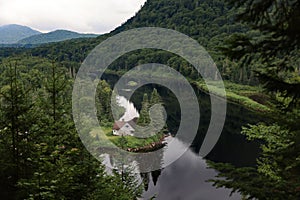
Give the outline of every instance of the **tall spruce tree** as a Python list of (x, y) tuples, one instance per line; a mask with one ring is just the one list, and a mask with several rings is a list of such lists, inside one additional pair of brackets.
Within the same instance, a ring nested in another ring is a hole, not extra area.
[(142, 107), (140, 112), (140, 116), (138, 120), (137, 124), (143, 126), (148, 125), (150, 123), (149, 108), (150, 108), (149, 101), (147, 93), (146, 92), (143, 96)]
[[(0, 79), (0, 100), (1, 104), (0, 115), (0, 127), (1, 137), (0, 142), (1, 164), (1, 179), (6, 181), (7, 184), (4, 186), (7, 190), (8, 193), (14, 191), (16, 188), (17, 183), (19, 179), (26, 177), (29, 170), (27, 159), (31, 152), (30, 145), (28, 144), (31, 139), (30, 131), (35, 115), (30, 112), (32, 105), (32, 100), (31, 89), (24, 78), (23, 74), (26, 70), (23, 66), (19, 64), (19, 60), (13, 59), (2, 61), (0, 68), (1, 72)], [(16, 198), (17, 196), (13, 194), (9, 194), (12, 198)]]

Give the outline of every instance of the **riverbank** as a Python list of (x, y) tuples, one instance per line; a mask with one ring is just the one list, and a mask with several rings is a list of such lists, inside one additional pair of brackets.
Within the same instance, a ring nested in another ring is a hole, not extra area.
[(165, 138), (167, 136), (162, 136), (160, 140), (156, 142), (152, 142), (151, 144), (141, 147), (135, 148), (127, 148), (126, 150), (130, 152), (140, 153), (144, 153), (148, 152), (155, 151), (162, 148), (166, 145)]
[[(225, 87), (226, 93), (226, 97), (229, 102), (238, 104), (243, 106), (249, 110), (253, 111), (267, 114), (271, 114), (274, 106), (270, 102), (270, 97), (262, 92), (262, 88), (256, 86), (244, 85), (235, 83), (228, 81), (223, 81)], [(208, 81), (209, 86), (210, 84), (211, 92), (216, 96), (223, 97), (221, 90), (221, 81)], [(207, 86), (204, 81), (197, 81), (189, 79), (187, 80), (199, 89), (207, 93), (209, 93)], [(123, 71), (117, 72), (111, 70), (104, 73), (117, 76), (122, 76), (124, 72)], [(173, 81), (173, 80), (172, 77), (168, 77), (166, 74), (166, 77)], [(154, 73), (153, 78), (156, 77)], [(179, 80), (174, 80), (175, 82)]]
[[(265, 94), (262, 93), (262, 89), (258, 87), (246, 85), (242, 85), (234, 83), (228, 81), (224, 81), (224, 83), (226, 94), (226, 98), (229, 102), (234, 103), (236, 103), (243, 106), (248, 109), (253, 111), (265, 113), (267, 114), (272, 112), (272, 105), (269, 100), (271, 98)], [(221, 82), (217, 81), (208, 81), (208, 85), (209, 84), (211, 89), (211, 93), (220, 97), (224, 97), (221, 87)], [(209, 93), (209, 91), (205, 82), (203, 81), (194, 81), (191, 83), (199, 89), (207, 93)]]
[(154, 151), (163, 147), (166, 144), (163, 144), (164, 138), (164, 134), (159, 133), (157, 134), (147, 138), (139, 138), (132, 136), (115, 136), (111, 134), (107, 134), (108, 139), (117, 146), (127, 151), (132, 152), (147, 152)]

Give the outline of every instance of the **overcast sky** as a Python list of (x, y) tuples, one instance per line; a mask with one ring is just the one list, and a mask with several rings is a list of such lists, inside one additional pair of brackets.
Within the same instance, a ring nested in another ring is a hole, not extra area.
[(65, 29), (80, 32), (89, 33), (104, 33), (109, 32), (134, 15), (139, 10), (146, 0), (0, 0), (0, 25), (11, 24), (17, 24), (29, 26), (42, 32), (46, 32), (58, 29)]

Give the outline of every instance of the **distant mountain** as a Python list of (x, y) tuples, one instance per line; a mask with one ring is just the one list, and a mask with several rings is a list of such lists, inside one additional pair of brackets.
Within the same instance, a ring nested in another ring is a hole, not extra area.
[(11, 24), (9, 25), (0, 26), (0, 44), (11, 44), (16, 43), (20, 40), (24, 38), (39, 34), (41, 33), (26, 26), (24, 26), (13, 24)]
[(48, 33), (44, 33), (36, 35), (31, 36), (20, 40), (20, 41), (17, 42), (20, 44), (40, 44), (56, 42), (72, 39), (79, 38), (94, 38), (98, 36), (99, 35), (93, 34), (82, 34), (75, 32), (64, 30), (57, 30)]

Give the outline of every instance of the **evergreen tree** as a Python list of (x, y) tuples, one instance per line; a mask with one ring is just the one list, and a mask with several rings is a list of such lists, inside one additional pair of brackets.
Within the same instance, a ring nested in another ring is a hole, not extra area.
[(165, 124), (164, 122), (164, 118), (163, 103), (162, 99), (158, 92), (156, 88), (154, 88), (151, 94), (150, 103), (150, 107), (156, 105), (158, 105), (162, 107), (157, 107), (156, 110), (152, 111), (153, 120), (152, 124), (153, 128), (154, 131), (158, 132), (160, 127), (161, 123), (164, 123), (164, 124), (163, 129), (161, 132), (163, 132), (167, 131), (167, 124)]
[[(0, 113), (1, 119), (0, 127), (1, 137), (0, 142), (1, 164), (1, 173), (0, 175), (2, 180), (6, 180), (7, 184), (4, 186), (9, 191), (13, 188), (15, 188), (18, 180), (26, 176), (29, 169), (28, 163), (26, 159), (30, 154), (32, 150), (30, 145), (28, 144), (31, 139), (33, 139), (30, 134), (30, 130), (34, 121), (35, 114), (30, 112), (32, 105), (31, 87), (26, 87), (27, 85), (21, 72), (25, 70), (18, 64), (18, 60), (11, 60), (3, 61), (1, 65), (0, 99), (1, 105)], [(9, 194), (11, 196), (15, 195)]]
[(156, 104), (161, 104), (162, 102), (161, 96), (159, 95), (156, 88), (154, 88), (151, 94), (150, 102), (150, 106), (152, 106)]
[(105, 122), (112, 121), (111, 100), (112, 92), (112, 91), (108, 83), (104, 80), (100, 80), (96, 91), (96, 98), (97, 112), (98, 118), (100, 121), (101, 122)]
[(145, 93), (143, 97), (142, 106), (140, 113), (140, 114), (137, 124), (143, 126), (145, 126), (149, 124), (150, 123), (149, 108), (150, 108), (149, 101), (147, 93)]

